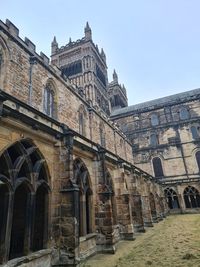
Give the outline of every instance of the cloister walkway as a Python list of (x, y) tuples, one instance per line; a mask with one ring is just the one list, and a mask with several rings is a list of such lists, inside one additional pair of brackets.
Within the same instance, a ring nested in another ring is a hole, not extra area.
[(157, 224), (154, 224), (154, 228), (148, 228), (146, 233), (138, 235), (135, 241), (123, 241), (119, 243), (117, 251), (115, 255), (102, 254), (98, 254), (92, 257), (87, 261), (81, 264), (81, 266), (88, 267), (128, 267), (126, 266), (143, 267), (147, 266), (156, 267), (200, 267), (200, 214), (188, 214), (186, 215), (173, 215), (169, 216), (164, 220)]

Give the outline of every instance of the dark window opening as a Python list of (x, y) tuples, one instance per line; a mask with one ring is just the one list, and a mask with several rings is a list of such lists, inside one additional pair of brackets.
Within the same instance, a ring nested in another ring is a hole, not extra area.
[(82, 73), (82, 64), (81, 60), (74, 62), (65, 67), (62, 68), (62, 76), (64, 76), (69, 77), (77, 74)]
[(176, 193), (173, 189), (168, 188), (164, 190), (165, 194), (165, 195), (167, 199), (168, 207), (171, 209), (176, 209), (180, 208), (180, 207), (177, 194)]
[(57, 110), (56, 110), (55, 93), (55, 89), (54, 91), (53, 86), (52, 84), (48, 84), (44, 90), (44, 94), (43, 109), (45, 114), (53, 118), (56, 118)]
[(10, 178), (9, 169), (10, 169), (7, 163), (6, 159), (4, 155), (3, 154), (0, 158), (0, 174), (4, 175), (8, 178)]
[(194, 139), (198, 139), (199, 138), (199, 134), (197, 128), (195, 126), (191, 126), (191, 131), (193, 140)]
[(199, 208), (200, 206), (200, 195), (197, 189), (193, 187), (189, 186), (186, 188), (185, 189), (183, 195), (184, 195), (184, 199), (186, 208)]
[(200, 173), (200, 151), (197, 151), (195, 155), (197, 163), (199, 170)]
[(37, 191), (36, 193), (35, 202), (35, 215), (34, 230), (33, 247), (33, 251), (36, 251), (45, 248), (46, 244), (46, 236), (45, 231), (46, 233), (47, 229), (45, 229), (47, 225), (47, 217), (48, 211), (47, 213), (48, 201), (48, 193), (46, 189), (42, 186), (40, 186)]
[(163, 172), (162, 165), (160, 158), (156, 157), (158, 158), (153, 158), (153, 165), (154, 173), (155, 177), (162, 177), (164, 176)]
[(27, 245), (25, 241), (25, 240), (27, 236), (27, 231), (26, 226), (27, 228), (28, 211), (30, 207), (28, 207), (28, 193), (27, 189), (23, 184), (16, 189), (14, 197), (13, 218), (11, 235), (10, 252), (10, 256), (9, 258), (11, 259), (25, 255), (25, 251), (27, 250)]
[[(5, 248), (4, 244), (5, 240), (6, 227), (7, 223), (8, 209), (8, 205), (9, 197), (7, 188), (5, 185), (1, 185), (0, 183), (0, 265), (3, 261), (3, 256), (5, 252)], [(1, 180), (0, 182), (1, 184)]]
[(83, 162), (81, 160), (77, 159), (74, 163), (74, 179), (79, 188), (79, 206), (78, 204), (79, 214), (78, 218), (79, 224), (79, 236), (84, 236), (92, 232), (91, 219), (91, 208), (92, 204), (91, 202), (92, 192), (90, 188), (89, 181), (89, 174), (87, 169)]
[(18, 178), (25, 177), (29, 179), (31, 179), (30, 174), (30, 170), (28, 166), (28, 163), (25, 161), (22, 165), (18, 174)]
[[(41, 181), (38, 183), (41, 184), (35, 194), (33, 185), (29, 187), (24, 181), (23, 183), (24, 178), (30, 178), (32, 173), (34, 173), (30, 182), (34, 184), (37, 189), (38, 181), (37, 179), (40, 173), (41, 180), (48, 181), (48, 173), (45, 167), (45, 161), (41, 156), (39, 160), (40, 153), (38, 152), (34, 157), (30, 157), (30, 153), (35, 153), (36, 147), (30, 143), (30, 145), (24, 141), (13, 145), (3, 152), (0, 158), (0, 173), (2, 177), (0, 181), (0, 264), (5, 262), (11, 259), (25, 255), (27, 255), (31, 248), (35, 250), (41, 249), (46, 247), (48, 238), (48, 221), (47, 217), (48, 213), (48, 199), (47, 195), (48, 187)], [(15, 185), (18, 178), (21, 178), (22, 183), (15, 188), (13, 185), (14, 191), (14, 197), (9, 198), (9, 191), (6, 185), (8, 181), (8, 172), (12, 177), (11, 183)], [(37, 157), (40, 164), (37, 168), (33, 169), (33, 165)], [(10, 238), (8, 238), (8, 233), (11, 233)], [(32, 186), (33, 191), (29, 191)], [(13, 157), (10, 159), (9, 154)], [(31, 203), (35, 203), (35, 205), (31, 205)], [(8, 214), (10, 214), (9, 219), (8, 218)]]
[(96, 72), (98, 79), (102, 82), (105, 87), (106, 85), (106, 78), (99, 66), (96, 64)]

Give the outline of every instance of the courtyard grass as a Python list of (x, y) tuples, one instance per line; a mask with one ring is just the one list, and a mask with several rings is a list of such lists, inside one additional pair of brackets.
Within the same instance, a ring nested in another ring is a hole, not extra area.
[(135, 241), (123, 241), (119, 243), (117, 252), (113, 255), (98, 254), (80, 265), (84, 267), (128, 267), (126, 266), (143, 267), (147, 266), (156, 267), (200, 267), (200, 214), (187, 214), (185, 215), (173, 215), (169, 216), (164, 220), (158, 224), (154, 224), (154, 228), (149, 228), (146, 233), (137, 236)]

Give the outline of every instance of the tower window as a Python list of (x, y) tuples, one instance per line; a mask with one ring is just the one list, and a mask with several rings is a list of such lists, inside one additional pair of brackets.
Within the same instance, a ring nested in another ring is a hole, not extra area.
[(101, 82), (102, 82), (105, 87), (106, 85), (106, 79), (104, 74), (97, 64), (96, 65), (96, 72), (97, 76)]
[(67, 77), (75, 75), (79, 73), (82, 73), (82, 64), (81, 60), (79, 60), (70, 64), (65, 67), (62, 68), (62, 75), (66, 76)]

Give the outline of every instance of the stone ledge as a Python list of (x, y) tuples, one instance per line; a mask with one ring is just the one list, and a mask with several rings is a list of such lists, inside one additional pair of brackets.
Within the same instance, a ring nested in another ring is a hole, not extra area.
[(24, 264), (27, 264), (32, 261), (39, 259), (43, 257), (51, 254), (52, 253), (52, 249), (45, 249), (43, 250), (39, 250), (41, 251), (34, 252), (26, 256), (20, 257), (21, 258), (16, 258), (7, 262), (5, 265), (0, 265), (2, 267), (14, 267), (21, 266), (23, 264), (24, 267)]
[(89, 234), (88, 234), (85, 236), (80, 237), (80, 242), (84, 242), (85, 241), (93, 238), (97, 236), (97, 234), (95, 233), (91, 233)]

